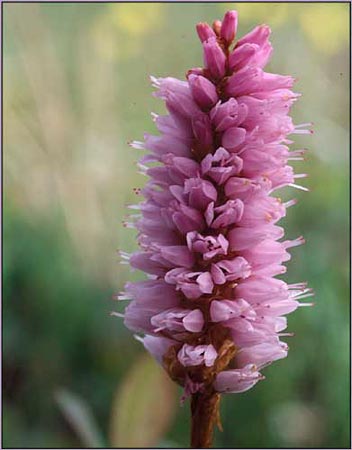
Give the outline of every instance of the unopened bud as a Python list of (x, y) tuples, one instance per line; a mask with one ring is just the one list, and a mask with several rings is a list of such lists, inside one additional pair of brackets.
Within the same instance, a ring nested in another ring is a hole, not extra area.
[(218, 96), (214, 84), (206, 78), (202, 76), (198, 76), (191, 74), (188, 78), (189, 83), (191, 90), (192, 95), (197, 104), (203, 109), (208, 109), (215, 105), (218, 100)]
[(212, 37), (216, 37), (216, 35), (213, 30), (207, 23), (203, 22), (202, 23), (198, 23), (196, 27), (197, 33), (201, 42), (203, 42)]
[(220, 20), (216, 20), (214, 21), (212, 26), (214, 31), (217, 36), (220, 36), (220, 34), (222, 23)]
[(220, 34), (221, 38), (229, 45), (231, 44), (235, 37), (237, 29), (237, 20), (238, 16), (236, 11), (228, 11), (225, 15), (222, 24)]
[(204, 57), (204, 61), (205, 65), (209, 72), (212, 78), (216, 80), (221, 79), (225, 74), (225, 67), (226, 59), (225, 55), (223, 51), (217, 42), (216, 38), (211, 38), (203, 43)]

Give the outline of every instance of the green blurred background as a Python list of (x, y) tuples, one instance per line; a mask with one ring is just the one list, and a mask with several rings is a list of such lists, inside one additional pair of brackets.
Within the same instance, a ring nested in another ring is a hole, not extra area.
[(265, 370), (266, 380), (244, 394), (227, 396), (222, 402), (223, 433), (216, 432), (215, 447), (349, 447), (349, 291), (348, 287), (349, 175), (349, 5), (328, 3), (304, 4), (275, 3), (189, 4), (4, 4), (4, 176), (3, 417), (3, 446), (8, 447), (49, 447), (132, 446), (184, 447), (188, 445), (189, 405), (178, 406), (179, 391), (175, 391), (119, 318), (110, 317), (108, 312), (122, 308), (111, 300), (113, 294), (121, 289), (126, 280), (143, 278), (120, 265), (116, 249), (136, 250), (135, 232), (121, 226), (127, 212), (126, 204), (140, 201), (132, 189), (146, 183), (135, 164), (140, 154), (126, 145), (130, 139), (141, 139), (144, 131), (155, 132), (149, 112), (164, 112), (163, 104), (152, 97), (148, 75), (184, 77), (187, 68), (202, 65), (201, 48), (194, 29), (196, 22), (219, 19), (228, 8), (239, 10), (239, 35), (264, 22), (272, 26), (274, 53), (269, 71), (297, 76), (296, 91), (304, 94), (291, 112), (296, 123), (314, 121), (314, 136), (297, 136), (293, 148), (309, 147), (307, 161), (295, 163), (297, 171), (310, 173), (304, 183), (312, 192), (282, 192), (282, 197), (299, 199), (283, 222), (289, 239), (304, 234), (308, 244), (294, 250), (285, 279), (291, 282), (307, 280), (316, 292), (315, 308), (302, 308), (289, 317), (289, 328), (296, 336), (289, 339), (290, 356)]

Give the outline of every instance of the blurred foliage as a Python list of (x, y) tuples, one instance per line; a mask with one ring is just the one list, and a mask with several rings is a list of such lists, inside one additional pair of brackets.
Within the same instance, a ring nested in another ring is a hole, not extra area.
[(126, 204), (140, 201), (131, 188), (143, 186), (145, 180), (137, 171), (138, 152), (128, 147), (127, 142), (155, 129), (148, 113), (164, 111), (162, 104), (152, 97), (148, 75), (183, 77), (188, 68), (201, 65), (202, 55), (193, 25), (220, 17), (226, 9), (237, 8), (240, 15), (239, 36), (263, 21), (273, 28), (274, 56), (267, 70), (298, 76), (297, 91), (304, 94), (292, 111), (296, 123), (314, 120), (315, 135), (296, 137), (294, 148), (310, 147), (305, 164), (296, 163), (297, 172), (307, 172), (309, 193), (282, 191), (282, 197), (300, 199), (283, 222), (291, 239), (303, 233), (308, 244), (294, 251), (285, 279), (291, 282), (306, 280), (317, 291), (314, 309), (301, 309), (289, 317), (289, 330), (296, 333), (289, 341), (290, 356), (265, 370), (266, 380), (247, 393), (222, 398), (223, 433), (217, 432), (214, 445), (222, 447), (348, 447), (349, 438), (349, 386), (348, 193), (349, 89), (348, 4), (319, 3), (159, 4), (23, 4), (4, 4), (4, 163), (3, 284), (3, 447), (83, 447), (86, 439), (101, 439), (84, 433), (85, 427), (94, 421), (108, 443), (109, 427), (113, 443), (123, 443), (121, 433), (140, 434), (145, 412), (161, 418), (145, 437), (144, 444), (165, 447), (188, 446), (189, 422), (188, 404), (181, 408), (160, 379), (157, 364), (143, 363), (144, 351), (119, 320), (108, 316), (111, 309), (122, 310), (111, 301), (112, 294), (122, 288), (125, 281), (143, 277), (118, 264), (116, 249), (136, 250), (135, 233), (121, 226), (127, 212)]
[(110, 426), (110, 442), (113, 448), (129, 448), (154, 447), (168, 429), (174, 417), (176, 402), (176, 384), (171, 380), (163, 369), (148, 355), (144, 355), (136, 360), (128, 375), (119, 388), (113, 404)]
[(59, 389), (55, 394), (56, 400), (60, 409), (70, 425), (80, 439), (85, 448), (102, 448), (106, 446), (102, 437), (102, 435), (95, 422), (94, 416), (89, 406), (84, 399), (79, 398), (78, 396), (64, 389)]

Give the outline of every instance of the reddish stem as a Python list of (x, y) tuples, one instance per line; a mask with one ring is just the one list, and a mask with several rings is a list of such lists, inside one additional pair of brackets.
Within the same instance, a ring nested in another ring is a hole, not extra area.
[(220, 394), (212, 390), (207, 392), (193, 394), (191, 401), (191, 412), (192, 416), (191, 423), (191, 448), (211, 448), (212, 444), (214, 427), (216, 423), (221, 430), (219, 407), (220, 403)]

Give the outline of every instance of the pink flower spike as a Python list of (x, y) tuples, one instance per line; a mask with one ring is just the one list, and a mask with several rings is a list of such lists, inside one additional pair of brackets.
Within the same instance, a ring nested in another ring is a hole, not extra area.
[(215, 19), (212, 27), (204, 22), (197, 25), (197, 33), (202, 43), (204, 67), (185, 70), (186, 79), (151, 77), (155, 97), (162, 99), (168, 112), (164, 115), (151, 114), (159, 135), (145, 134), (142, 141), (132, 141), (131, 146), (145, 152), (138, 164), (138, 170), (149, 179), (143, 188), (133, 188), (134, 193), (144, 197), (144, 201), (129, 208), (138, 210), (123, 225), (136, 229), (140, 251), (131, 253), (119, 252), (125, 263), (147, 274), (147, 280), (128, 283), (116, 299), (130, 301), (123, 313), (111, 313), (122, 318), (126, 327), (142, 336), (135, 336), (174, 380), (184, 389), (183, 400), (191, 396), (193, 432), (192, 448), (209, 448), (211, 438), (204, 430), (211, 433), (200, 419), (208, 416), (203, 411), (211, 406), (213, 420), (217, 413), (219, 393), (243, 393), (265, 378), (260, 371), (273, 362), (286, 357), (289, 349), (280, 339), (293, 334), (287, 331), (287, 316), (298, 308), (314, 305), (300, 301), (315, 295), (305, 282), (287, 284), (283, 276), (293, 248), (306, 242), (302, 236), (290, 240), (284, 237), (285, 231), (277, 222), (293, 211), (289, 208), (297, 203), (296, 199), (282, 201), (277, 195), (278, 190), (285, 187), (309, 191), (295, 181), (308, 175), (304, 173), (295, 174), (291, 162), (304, 160), (305, 148), (290, 149), (292, 134), (312, 134), (310, 122), (295, 125), (290, 115), (290, 109), (300, 96), (291, 90), (295, 80), (292, 76), (265, 72), (264, 68), (271, 56), (270, 29), (266, 24), (258, 26), (234, 43), (237, 31), (237, 11), (227, 11), (222, 22)]

